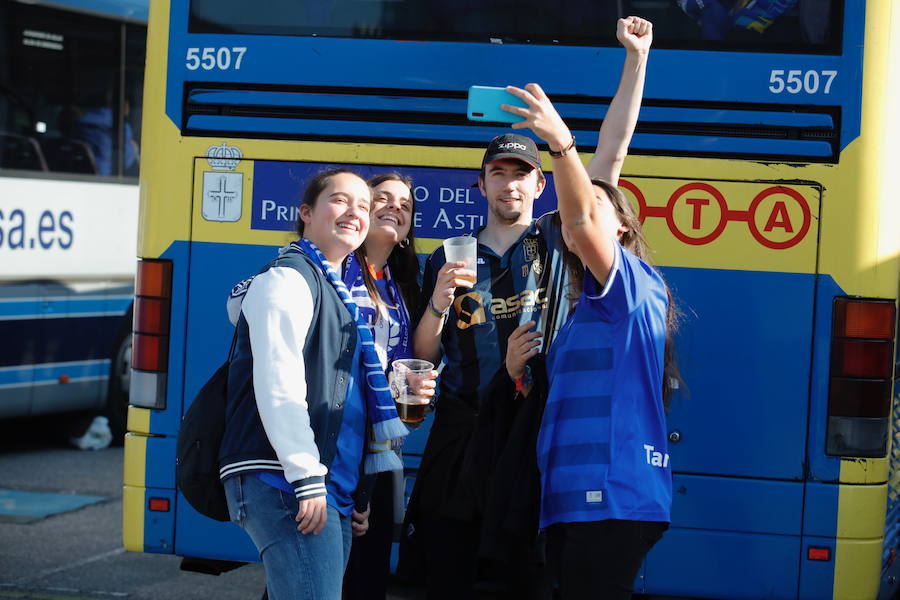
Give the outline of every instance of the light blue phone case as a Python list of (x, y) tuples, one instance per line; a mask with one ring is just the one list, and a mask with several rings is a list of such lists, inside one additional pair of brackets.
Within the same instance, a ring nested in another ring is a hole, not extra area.
[(499, 107), (503, 104), (514, 106), (527, 107), (526, 102), (507, 92), (505, 88), (484, 86), (473, 86), (469, 88), (467, 114), (469, 120), (505, 123), (512, 123), (523, 121), (523, 117), (504, 111)]

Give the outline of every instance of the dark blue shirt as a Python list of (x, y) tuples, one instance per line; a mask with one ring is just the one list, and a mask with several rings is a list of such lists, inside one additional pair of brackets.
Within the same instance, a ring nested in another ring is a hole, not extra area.
[[(569, 309), (564, 287), (568, 280), (562, 261), (563, 242), (559, 226), (553, 222), (553, 212), (540, 218), (501, 256), (482, 244), (478, 245), (477, 283), (470, 289), (458, 288), (444, 328), (441, 340), (446, 366), (441, 375), (441, 391), (439, 404), (460, 400), (477, 410), (480, 398), (505, 360), (508, 337), (515, 328), (530, 320), (537, 321), (537, 329), (558, 331)], [(439, 246), (426, 261), (422, 299), (426, 303), (431, 298), (438, 272), (446, 261), (443, 248)]]

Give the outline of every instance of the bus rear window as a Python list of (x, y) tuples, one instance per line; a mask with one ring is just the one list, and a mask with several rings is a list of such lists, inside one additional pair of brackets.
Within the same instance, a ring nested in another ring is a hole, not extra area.
[(574, 0), (558, 3), (541, 0), (356, 0), (272, 0), (254, 4), (251, 11), (243, 0), (192, 0), (189, 27), (192, 33), (224, 33), (369, 38), (414, 40), (602, 46), (617, 46), (610, 23), (621, 16), (635, 14), (654, 21), (655, 47), (665, 48), (770, 52), (839, 53), (843, 0)]

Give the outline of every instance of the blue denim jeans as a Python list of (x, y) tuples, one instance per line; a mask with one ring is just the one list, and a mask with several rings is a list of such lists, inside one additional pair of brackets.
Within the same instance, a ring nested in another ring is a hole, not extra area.
[(329, 504), (327, 508), (327, 522), (320, 534), (303, 534), (297, 530), (296, 515), (300, 506), (293, 494), (282, 491), (263, 482), (253, 475), (238, 475), (223, 481), (231, 519), (246, 531), (258, 550), (265, 567), (269, 600), (340, 600), (342, 579), (349, 555), (351, 540), (351, 528), (350, 519), (341, 515)]

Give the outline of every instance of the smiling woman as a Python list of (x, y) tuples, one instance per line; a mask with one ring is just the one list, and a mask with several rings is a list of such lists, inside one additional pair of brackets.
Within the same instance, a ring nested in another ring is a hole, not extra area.
[(373, 194), (370, 230), (364, 245), (357, 254), (362, 264), (367, 264), (372, 268), (364, 270), (363, 275), (366, 289), (374, 302), (381, 307), (386, 300), (384, 294), (379, 292), (377, 282), (378, 272), (389, 272), (388, 277), (396, 282), (407, 308), (414, 308), (417, 303), (420, 290), (418, 283), (419, 263), (415, 249), (415, 232), (413, 220), (416, 213), (416, 201), (413, 182), (410, 177), (393, 172), (374, 176), (369, 181)]
[(348, 170), (335, 170), (326, 172), (314, 178), (304, 194), (299, 213), (300, 218), (297, 228), (298, 234), (316, 244), (332, 265), (339, 265), (348, 254), (358, 248), (368, 233), (371, 192), (366, 182), (356, 174)]
[(389, 395), (382, 370), (368, 367), (375, 361), (372, 338), (337, 271), (346, 257), (360, 246), (368, 233), (371, 190), (365, 181), (351, 170), (335, 169), (315, 175), (303, 194), (296, 231), (301, 237), (263, 268), (249, 286), (241, 307), (229, 370), (227, 419), (219, 460), (231, 519), (244, 528), (256, 546), (266, 568), (268, 592), (272, 598), (340, 598), (341, 574), (349, 556), (353, 499), (365, 457), (367, 472), (376, 472), (383, 466), (366, 454), (368, 438), (387, 443), (406, 434)]
[[(414, 233), (415, 198), (412, 179), (398, 173), (384, 173), (369, 179), (373, 194), (370, 230), (363, 247), (359, 250), (345, 273), (345, 281), (351, 286), (354, 300), (365, 314), (371, 328), (382, 368), (388, 373), (393, 360), (412, 357), (410, 309), (418, 304), (420, 291), (417, 281), (419, 265), (415, 252)], [(389, 473), (384, 473), (360, 485), (371, 498), (369, 516), (372, 525), (366, 534), (354, 540), (350, 560), (344, 582), (344, 599), (349, 600), (368, 598), (383, 598), (388, 584), (392, 539), (396, 520), (403, 517), (394, 513), (393, 496), (393, 479)], [(419, 394), (430, 397), (433, 393), (433, 386)]]

